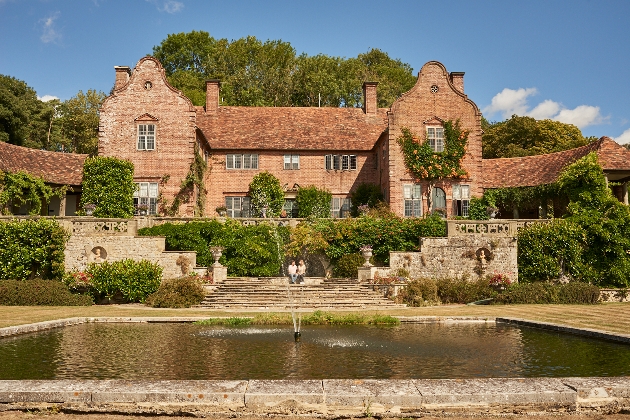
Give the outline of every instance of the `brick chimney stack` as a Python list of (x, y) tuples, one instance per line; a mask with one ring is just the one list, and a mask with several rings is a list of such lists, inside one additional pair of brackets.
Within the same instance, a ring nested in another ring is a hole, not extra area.
[(220, 80), (216, 79), (211, 79), (206, 81), (206, 106), (205, 108), (207, 113), (214, 112), (218, 111), (219, 104), (220, 84)]
[(464, 93), (464, 72), (451, 72), (450, 75), (450, 79), (453, 84), (460, 92)]
[(114, 66), (116, 74), (115, 84), (114, 89), (118, 89), (126, 84), (129, 80), (131, 72), (129, 67), (127, 66)]
[(378, 107), (377, 104), (377, 96), (376, 89), (379, 82), (363, 82), (364, 107), (363, 108), (365, 113), (369, 115), (376, 115)]

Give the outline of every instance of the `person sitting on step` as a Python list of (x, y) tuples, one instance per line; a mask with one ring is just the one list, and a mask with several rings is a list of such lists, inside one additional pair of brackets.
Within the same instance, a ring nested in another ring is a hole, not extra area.
[(288, 272), (290, 283), (293, 284), (296, 282), (297, 278), (297, 270), (298, 268), (295, 263), (295, 260), (292, 260), (290, 265), (288, 267)]

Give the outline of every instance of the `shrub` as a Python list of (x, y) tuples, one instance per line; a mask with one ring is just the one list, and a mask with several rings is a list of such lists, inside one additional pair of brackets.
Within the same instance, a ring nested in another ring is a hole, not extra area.
[(351, 254), (347, 254), (341, 257), (336, 263), (333, 268), (333, 276), (341, 278), (356, 278), (358, 273), (357, 269), (364, 264), (365, 260), (359, 253), (353, 253)]
[(0, 305), (11, 306), (37, 306), (41, 305), (50, 306), (88, 306), (92, 305), (92, 300), (90, 296), (72, 294), (62, 282), (53, 280), (34, 279), (21, 281), (17, 280), (0, 280)]
[(496, 296), (496, 291), (490, 286), (488, 278), (481, 278), (472, 281), (465, 277), (460, 278), (443, 278), (436, 281), (438, 289), (438, 297), (442, 303), (458, 303), (463, 304), (478, 301)]
[(384, 199), (383, 195), (379, 186), (375, 184), (367, 183), (361, 183), (351, 194), (351, 214), (355, 217), (359, 215), (359, 206), (368, 206), (368, 208), (375, 208), (379, 202), (383, 201)]
[(254, 176), (249, 186), (249, 195), (251, 198), (251, 213), (253, 217), (258, 217), (262, 215), (264, 209), (267, 217), (279, 217), (284, 204), (284, 191), (280, 183), (279, 179), (269, 172), (265, 171)]
[(118, 293), (125, 299), (132, 302), (144, 302), (148, 295), (157, 291), (161, 281), (162, 267), (155, 263), (146, 260), (136, 261), (129, 259), (111, 262), (93, 263), (88, 266), (87, 273), (92, 276), (92, 287), (95, 298), (106, 297), (111, 297)]
[(536, 282), (532, 283), (518, 283), (510, 285), (506, 291), (498, 295), (495, 299), (495, 303), (514, 304), (594, 304), (598, 302), (600, 292), (598, 287), (587, 283), (577, 282), (573, 282), (561, 285), (556, 285), (546, 282)]
[(164, 280), (160, 285), (157, 291), (147, 297), (146, 304), (153, 307), (172, 308), (178, 308), (189, 307), (200, 304), (203, 300), (205, 296), (204, 290), (201, 284), (200, 278), (195, 276), (188, 276), (179, 278)]
[(56, 221), (48, 219), (13, 220), (0, 223), (0, 280), (23, 280), (35, 278), (52, 279), (61, 279), (64, 273), (64, 254), (65, 244), (68, 238), (68, 234)]
[(320, 218), (326, 218), (330, 216), (330, 208), (332, 199), (332, 195), (328, 190), (320, 189), (315, 186), (299, 187), (296, 197), (296, 202), (298, 209), (298, 217), (303, 218), (311, 217)]
[(438, 288), (436, 283), (434, 280), (427, 278), (421, 278), (419, 279), (415, 279), (409, 282), (406, 287), (400, 290), (396, 300), (401, 303), (414, 307), (435, 304), (439, 302), (438, 295)]
[(472, 220), (485, 220), (489, 219), (487, 212), (487, 204), (483, 198), (472, 197), (470, 200), (469, 205), (468, 218)]
[(82, 187), (82, 205), (95, 204), (93, 215), (97, 217), (105, 217), (128, 218), (132, 217), (134, 212), (133, 197), (135, 186), (133, 181), (134, 167), (133, 163), (112, 157), (88, 157), (84, 164), (84, 173)]
[(49, 201), (52, 196), (60, 196), (64, 192), (66, 187), (58, 188), (54, 189), (45, 183), (44, 179), (40, 177), (34, 176), (23, 171), (19, 171), (15, 173), (5, 171), (0, 173), (0, 208), (3, 214), (12, 214), (15, 208), (19, 208), (24, 205), (28, 205), (29, 210), (29, 214), (34, 215), (40, 214), (43, 203)]

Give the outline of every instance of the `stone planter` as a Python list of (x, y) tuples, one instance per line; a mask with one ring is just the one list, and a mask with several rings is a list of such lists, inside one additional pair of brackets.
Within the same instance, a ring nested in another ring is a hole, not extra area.
[(373, 254), (372, 250), (364, 250), (363, 252), (362, 250), (362, 255), (365, 260), (363, 267), (371, 267), (372, 265), (369, 261)]

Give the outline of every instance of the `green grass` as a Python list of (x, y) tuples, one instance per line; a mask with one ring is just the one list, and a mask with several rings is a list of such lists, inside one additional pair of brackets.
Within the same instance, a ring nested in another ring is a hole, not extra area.
[[(343, 314), (336, 314), (317, 310), (312, 313), (302, 315), (301, 323), (304, 325), (397, 325), (401, 322), (396, 318), (388, 315), (379, 315), (381, 314), (370, 315), (357, 313)], [(291, 325), (293, 321), (291, 314), (266, 313), (262, 314), (258, 314), (253, 317), (241, 318), (243, 317), (217, 318), (211, 318), (204, 320), (196, 321), (195, 324), (211, 326), (214, 325), (220, 325), (236, 327), (250, 325)]]

